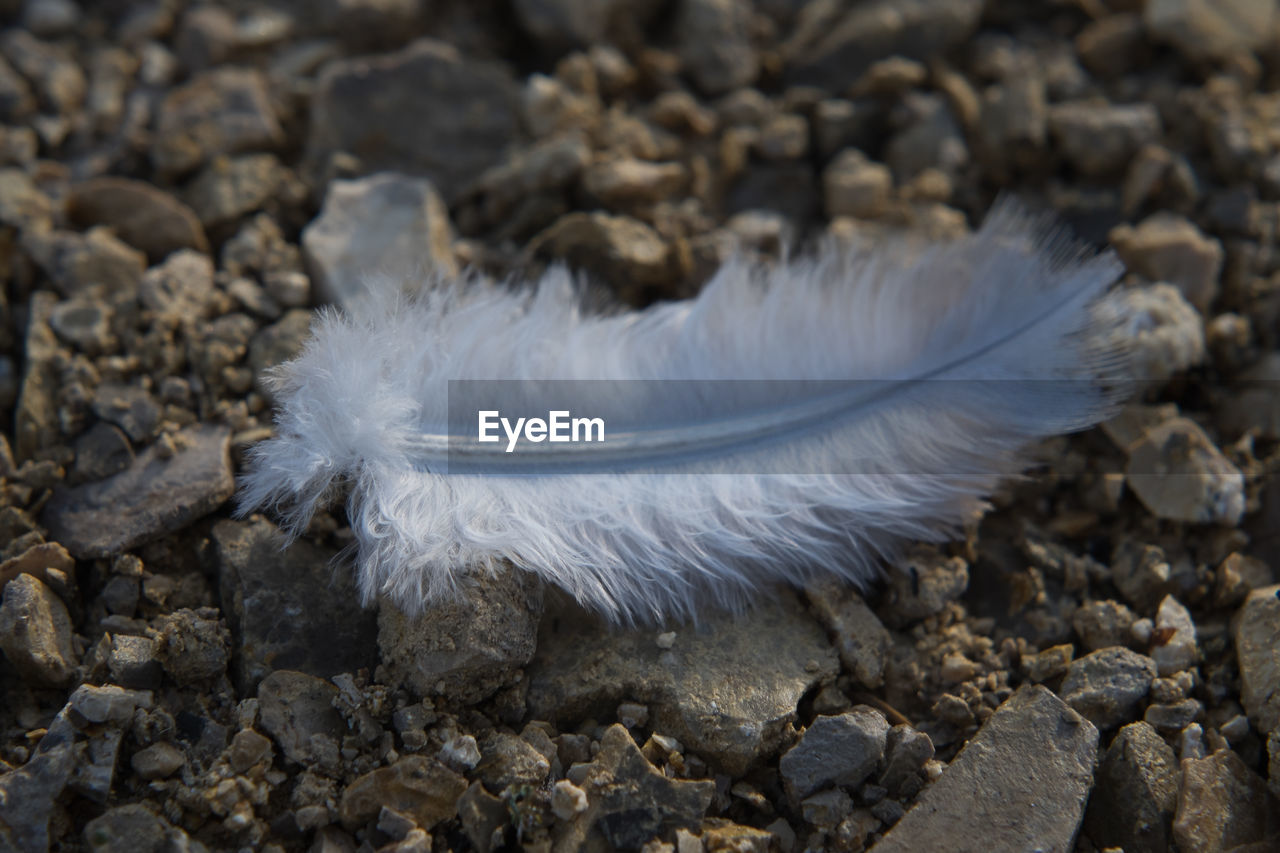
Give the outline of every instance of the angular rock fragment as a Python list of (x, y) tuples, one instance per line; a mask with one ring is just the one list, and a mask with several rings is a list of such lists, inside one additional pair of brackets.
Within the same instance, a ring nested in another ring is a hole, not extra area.
[(181, 528), (215, 509), (231, 496), (235, 489), (229, 454), (230, 430), (222, 426), (200, 425), (182, 430), (172, 438), (177, 452), (167, 458), (159, 442), (141, 452), (130, 467), (107, 479), (69, 488), (58, 488), (42, 514), (42, 521), (76, 558), (89, 559), (114, 555)]
[(353, 830), (377, 817), (383, 807), (388, 807), (411, 817), (418, 826), (428, 830), (457, 812), (459, 798), (468, 787), (464, 778), (437, 761), (420, 756), (405, 756), (391, 766), (372, 771), (354, 780), (342, 794), (340, 813), (343, 824)]
[(1256, 589), (1249, 594), (1234, 623), (1233, 634), (1241, 681), (1241, 702), (1258, 732), (1271, 732), (1280, 729), (1280, 611), (1280, 585)]
[(589, 213), (576, 212), (562, 217), (531, 241), (535, 250), (584, 270), (617, 290), (625, 300), (649, 288), (672, 285), (669, 246), (652, 227), (636, 219), (597, 212)]
[(1188, 418), (1177, 417), (1152, 427), (1138, 443), (1130, 448), (1125, 480), (1148, 510), (1159, 518), (1192, 523), (1237, 525), (1245, 511), (1244, 479), (1241, 472), (1222, 454), (1199, 426)]
[(290, 669), (325, 678), (374, 666), (377, 658), (377, 616), (372, 610), (362, 611), (352, 605), (358, 599), (350, 574), (333, 570), (334, 553), (301, 539), (282, 548), (283, 538), (275, 526), (262, 518), (245, 521), (219, 521), (212, 530), (223, 610), (231, 629), (234, 643), (233, 668), (236, 683), (244, 692), (252, 692), (259, 681), (274, 669)]
[(355, 156), (365, 172), (392, 170), (428, 177), (450, 203), (483, 171), (498, 161), (506, 147), (519, 139), (518, 86), (508, 70), (497, 63), (462, 56), (453, 46), (423, 38), (401, 51), (373, 58), (333, 61), (321, 73), (313, 100), (307, 157), (321, 167), (332, 152), (342, 151)]
[(512, 681), (520, 667), (529, 661), (534, 652), (544, 593), (540, 581), (530, 573), (510, 567), (494, 575), (481, 575), (474, 578), (475, 588), (459, 601), (434, 604), (413, 617), (384, 600), (378, 607), (378, 642), (382, 662), (392, 683), (401, 685), (417, 696), (448, 696), (451, 700), (464, 703), (478, 701)]
[(798, 801), (827, 786), (857, 788), (875, 769), (884, 755), (889, 726), (882, 713), (865, 706), (860, 706), (844, 714), (817, 718), (805, 731), (798, 744), (783, 755), (779, 763), (779, 772), (790, 797)]
[(48, 587), (33, 575), (22, 573), (4, 585), (3, 602), (0, 606), (0, 650), (22, 677), (38, 685), (64, 687), (74, 682), (79, 674), (72, 642), (71, 620), (65, 605)]
[(324, 754), (324, 740), (331, 741), (336, 760), (337, 744), (346, 732), (346, 725), (333, 703), (339, 694), (338, 688), (329, 682), (303, 673), (279, 669), (264, 678), (258, 687), (260, 725), (277, 743), (287, 758), (300, 764), (308, 765), (323, 761), (328, 756)]
[(843, 665), (865, 687), (875, 689), (883, 684), (886, 659), (892, 645), (892, 639), (888, 631), (858, 593), (851, 587), (834, 583), (806, 588), (806, 593), (810, 606), (833, 639)]
[(1121, 847), (1128, 853), (1163, 853), (1171, 848), (1171, 827), (1181, 776), (1174, 752), (1151, 726), (1144, 722), (1136, 722), (1123, 727), (1114, 737), (1097, 771), (1095, 789), (1090, 799), (1084, 825), (1090, 838), (1098, 848)]
[(1071, 850), (1093, 782), (1093, 770), (1098, 734), (1096, 728), (1042, 686), (1023, 687), (1002, 704), (942, 774), (876, 846), (877, 853), (891, 853), (941, 849), (958, 851), (1023, 850)]
[(748, 85), (754, 80), (758, 71), (758, 61), (750, 42), (751, 3), (746, 0), (680, 0), (676, 7), (674, 30), (678, 38), (677, 51), (681, 58), (684, 69), (700, 90), (712, 96)]
[(167, 850), (197, 850), (204, 846), (192, 842), (184, 830), (174, 826), (142, 804), (128, 804), (112, 808), (85, 824), (83, 836), (86, 849), (95, 853), (156, 853)]
[(213, 608), (203, 608), (199, 611), (183, 608), (159, 618), (154, 634), (156, 658), (169, 676), (182, 685), (198, 684), (220, 676), (225, 672), (228, 662), (228, 632), (219, 619), (220, 612)]
[(1263, 779), (1253, 772), (1235, 752), (1229, 749), (1221, 749), (1203, 758), (1182, 760), (1182, 779), (1173, 826), (1173, 838), (1180, 853), (1213, 853), (1235, 849), (1264, 850), (1280, 847), (1280, 815)]
[(1133, 719), (1141, 702), (1146, 696), (1157, 673), (1155, 661), (1123, 647), (1111, 647), (1087, 655), (1072, 662), (1059, 691), (1064, 701), (1100, 729), (1109, 729)]
[(648, 762), (625, 729), (616, 723), (601, 736), (599, 752), (593, 763), (584, 768), (580, 785), (588, 794), (588, 806), (571, 822), (557, 826), (553, 838), (556, 849), (579, 849), (583, 846), (604, 841), (616, 848), (638, 848), (653, 838), (676, 829), (693, 829), (699, 826), (715, 792), (715, 784), (709, 780), (685, 781), (669, 779)]
[(651, 729), (672, 737), (734, 776), (780, 749), (800, 699), (812, 686), (835, 677), (839, 663), (821, 628), (811, 620), (790, 591), (778, 590), (776, 599), (739, 616), (712, 613), (697, 630), (680, 631), (668, 648), (654, 642), (652, 630), (609, 631), (595, 619), (575, 610), (545, 619), (536, 654), (528, 668), (530, 716), (536, 719), (578, 720), (593, 716), (603, 720), (626, 698), (649, 706)]
[(23, 462), (31, 458), (36, 452), (52, 445), (58, 440), (59, 433), (57, 412), (58, 406), (59, 369), (57, 364), (61, 351), (49, 322), (58, 301), (54, 293), (39, 291), (31, 295), (28, 307), (28, 317), (25, 341), (25, 369), (15, 415), (14, 453), (18, 462)]
[(1136, 226), (1120, 225), (1111, 232), (1110, 239), (1120, 257), (1130, 269), (1154, 281), (1164, 281), (1175, 285), (1192, 305), (1202, 312), (1206, 312), (1217, 294), (1219, 277), (1224, 257), (1223, 247), (1217, 239), (1207, 236), (1186, 219), (1166, 212), (1151, 215)]
[(1155, 644), (1149, 655), (1156, 663), (1160, 676), (1168, 676), (1193, 667), (1199, 658), (1196, 630), (1190, 611), (1172, 596), (1166, 596), (1158, 608), (1155, 624), (1156, 629), (1168, 635), (1164, 642)]
[(1170, 43), (1191, 59), (1200, 60), (1228, 57), (1238, 52), (1258, 49), (1274, 38), (1275, 24), (1280, 14), (1280, 8), (1274, 0), (1216, 0), (1212, 3), (1195, 0), (1149, 0), (1143, 10), (1143, 20), (1151, 36), (1157, 40)]
[[(346, 306), (374, 283), (411, 292), (434, 271), (446, 276), (456, 274), (457, 266), (452, 247), (452, 228), (446, 207), (430, 180), (389, 172), (355, 180), (330, 182), (321, 214), (304, 229), (301, 242), (317, 296), (325, 302)], [(377, 276), (391, 276), (391, 281), (379, 282)]]
[(976, 0), (873, 0), (850, 6), (835, 2), (807, 3), (798, 17), (794, 32), (781, 49), (788, 65), (790, 83), (820, 87), (831, 93), (843, 91), (874, 61), (893, 56), (923, 61), (967, 40), (978, 24), (984, 4)]
[(200, 74), (185, 85), (171, 90), (161, 103), (156, 122), (156, 144), (151, 151), (152, 161), (159, 172), (172, 174), (190, 171), (214, 156), (275, 147), (283, 141), (284, 135), (263, 74), (257, 70), (231, 66), (225, 66)]

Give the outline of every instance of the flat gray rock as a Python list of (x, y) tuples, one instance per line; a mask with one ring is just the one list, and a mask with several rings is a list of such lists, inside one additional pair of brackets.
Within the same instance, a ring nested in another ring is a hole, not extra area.
[(994, 850), (1034, 850), (1046, 853), (1068, 853), (1073, 847), (1092, 784), (1098, 730), (1043, 686), (1025, 686), (1003, 703), (939, 778), (872, 851), (876, 853), (911, 853), (926, 850), (984, 853)]
[(465, 57), (451, 45), (424, 38), (398, 52), (371, 58), (334, 61), (321, 72), (313, 102), (307, 157), (321, 169), (330, 154), (340, 151), (357, 157), (364, 171), (396, 170), (429, 177), (450, 203), (483, 171), (498, 162), (506, 148), (520, 138), (518, 112), (519, 88), (511, 72), (498, 63)]
[(274, 524), (260, 518), (247, 521), (219, 521), (212, 530), (222, 603), (233, 636), (233, 677), (243, 692), (252, 693), (258, 682), (274, 669), (290, 669), (325, 678), (366, 667), (372, 669), (377, 659), (377, 614), (361, 609), (349, 573), (333, 568), (334, 553), (304, 540), (295, 541), (282, 549), (283, 539)]
[(78, 560), (112, 556), (181, 528), (213, 511), (234, 493), (234, 481), (229, 454), (230, 431), (226, 426), (204, 425), (183, 429), (174, 436), (172, 444), (178, 451), (166, 459), (158, 442), (140, 452), (130, 467), (108, 479), (57, 490), (42, 514), (42, 522), (49, 528), (51, 537), (62, 543)]
[(799, 742), (783, 755), (779, 763), (779, 771), (790, 796), (797, 802), (822, 788), (833, 785), (857, 789), (877, 767), (885, 753), (889, 724), (880, 712), (865, 706), (861, 706), (839, 716), (820, 716), (805, 731)]
[(651, 730), (671, 736), (735, 777), (779, 749), (795, 716), (797, 703), (812, 686), (833, 678), (839, 670), (838, 658), (820, 626), (805, 612), (792, 591), (779, 589), (773, 602), (737, 616), (717, 613), (709, 616), (700, 628), (680, 626), (673, 637), (649, 630), (615, 631), (575, 609), (545, 619), (536, 655), (528, 668), (530, 718), (556, 719), (565, 724), (591, 716), (610, 721), (620, 701), (629, 700), (649, 705)]

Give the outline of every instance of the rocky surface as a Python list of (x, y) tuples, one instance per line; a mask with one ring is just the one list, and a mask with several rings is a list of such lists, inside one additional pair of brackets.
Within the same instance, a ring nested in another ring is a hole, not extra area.
[[(74, 0), (0, 1), (0, 675), (0, 850), (439, 851), (457, 849), (736, 851), (991, 849), (1274, 850), (1280, 786), (1280, 536), (1280, 334), (1280, 98), (1280, 5), (1274, 0), (1019, 3), (1006, 0), (521, 0), (459, 4), (390, 0), (91, 3)], [(298, 352), (319, 309), (386, 282), (406, 290), (467, 270), (519, 282), (558, 262), (583, 275), (590, 305), (642, 304), (692, 295), (732, 252), (803, 255), (821, 241), (946, 240), (976, 225), (1002, 194), (1055, 216), (1086, 242), (1113, 249), (1126, 269), (1104, 307), (1139, 379), (1128, 404), (1099, 430), (1043, 442), (1029, 477), (1003, 484), (954, 541), (909, 547), (860, 591), (828, 583), (765, 591), (747, 614), (700, 612), (698, 625), (605, 626), (509, 566), (477, 581), (460, 601), (413, 614), (360, 600), (344, 552), (354, 539), (339, 495), (288, 545), (267, 518), (234, 519), (230, 497), (250, 447), (273, 432), (270, 368)]]

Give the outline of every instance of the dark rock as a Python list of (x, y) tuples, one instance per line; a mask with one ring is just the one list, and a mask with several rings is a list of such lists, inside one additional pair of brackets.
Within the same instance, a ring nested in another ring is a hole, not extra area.
[(1280, 14), (1275, 0), (1222, 0), (1209, 4), (1198, 3), (1185, 0), (1150, 0), (1143, 8), (1143, 20), (1152, 39), (1172, 44), (1190, 59), (1199, 61), (1228, 58), (1241, 52), (1260, 49), (1274, 40), (1275, 24)]
[(168, 675), (181, 685), (199, 684), (223, 675), (229, 662), (228, 632), (219, 619), (220, 612), (213, 608), (203, 608), (199, 611), (183, 608), (159, 618), (156, 623), (155, 656)]
[(93, 411), (100, 419), (121, 428), (135, 444), (146, 443), (151, 439), (160, 422), (160, 409), (150, 394), (144, 389), (135, 385), (105, 382), (96, 389), (92, 404)]
[(156, 143), (151, 150), (152, 162), (161, 173), (176, 174), (188, 172), (215, 156), (276, 147), (281, 144), (284, 135), (272, 103), (265, 77), (257, 70), (228, 66), (200, 74), (185, 85), (171, 90), (160, 105), (156, 123)]
[(175, 251), (185, 248), (208, 253), (209, 245), (199, 220), (191, 209), (171, 195), (146, 182), (120, 177), (98, 177), (73, 185), (67, 199), (67, 212), (72, 222), (81, 227), (109, 225), (123, 241), (146, 253), (151, 262), (158, 263)]
[(42, 522), (50, 529), (52, 536), (62, 542), (74, 556), (83, 559), (111, 556), (181, 528), (212, 511), (234, 493), (234, 484), (229, 455), (230, 430), (223, 426), (201, 425), (185, 429), (172, 437), (178, 452), (166, 459), (160, 442), (145, 449), (129, 468), (103, 481), (57, 489), (42, 515)]
[(115, 683), (131, 689), (155, 689), (159, 687), (162, 679), (163, 669), (156, 657), (156, 642), (147, 637), (119, 634), (112, 637), (107, 660), (107, 664), (111, 679)]
[(969, 162), (969, 152), (960, 126), (943, 95), (916, 95), (906, 98), (901, 111), (906, 115), (901, 127), (890, 139), (885, 146), (885, 159), (898, 183), (906, 183), (925, 169), (934, 168), (946, 174), (955, 174)]
[(984, 4), (978, 0), (873, 0), (850, 6), (836, 0), (818, 0), (803, 6), (792, 34), (781, 49), (788, 64), (788, 78), (791, 83), (818, 86), (831, 93), (841, 92), (855, 82), (862, 73), (876, 61), (893, 56), (925, 61), (967, 40), (977, 26)]
[(21, 768), (0, 775), (0, 850), (4, 853), (22, 853), (48, 850), (50, 842), (49, 822), (59, 796), (68, 783), (77, 762), (76, 738), (77, 728), (71, 717), (69, 708), (64, 708), (48, 727), (47, 731), (36, 745), (30, 758)]
[(1095, 176), (1114, 175), (1123, 171), (1132, 157), (1142, 146), (1158, 141), (1161, 131), (1160, 115), (1152, 104), (1111, 105), (1088, 102), (1064, 102), (1049, 107), (1048, 125), (1064, 156), (1083, 174)]
[(475, 769), (479, 778), (493, 792), (500, 793), (510, 786), (530, 785), (537, 786), (545, 780), (551, 769), (547, 759), (523, 739), (503, 732), (495, 732), (485, 738), (481, 751), (481, 758)]
[(21, 573), (4, 585), (3, 602), (0, 606), (0, 649), (14, 668), (23, 678), (40, 685), (65, 687), (75, 682), (79, 674), (72, 645), (71, 620), (65, 604), (43, 583), (31, 574)]
[(1097, 771), (1095, 791), (1091, 797), (1085, 819), (1086, 832), (1097, 847), (1121, 847), (1128, 853), (1163, 853), (1171, 848), (1171, 827), (1180, 781), (1180, 771), (1173, 751), (1149, 724), (1138, 722), (1123, 727), (1112, 741)]
[(221, 600), (235, 643), (234, 666), (235, 682), (244, 693), (252, 693), (259, 681), (274, 669), (290, 669), (325, 678), (374, 666), (377, 658), (377, 624), (375, 612), (354, 610), (353, 603), (357, 598), (350, 575), (334, 573), (334, 553), (301, 539), (282, 547), (283, 539), (274, 525), (260, 518), (245, 522), (219, 521), (212, 530), (219, 579)]
[(244, 774), (252, 767), (265, 760), (269, 763), (272, 755), (271, 743), (269, 739), (255, 731), (249, 730), (242, 730), (235, 735), (227, 751), (228, 762), (233, 771), (239, 774)]
[(1091, 653), (1072, 662), (1059, 692), (1065, 702), (1101, 729), (1110, 729), (1132, 720), (1136, 715), (1138, 706), (1146, 696), (1157, 673), (1155, 662), (1124, 647), (1112, 647)]
[(635, 849), (653, 838), (676, 829), (694, 829), (699, 826), (715, 792), (715, 784), (710, 781), (682, 781), (667, 778), (645, 758), (624, 727), (614, 724), (601, 736), (599, 753), (583, 774), (586, 778), (581, 787), (588, 792), (588, 807), (572, 821), (557, 826), (553, 841), (560, 849), (579, 849), (584, 845), (604, 841), (616, 848)]
[(443, 695), (460, 702), (474, 702), (509, 684), (534, 653), (543, 595), (540, 582), (534, 575), (510, 567), (496, 575), (475, 577), (475, 585), (462, 600), (430, 606), (417, 616), (409, 616), (386, 600), (380, 604), (378, 616), (378, 641), (382, 662), (392, 683), (401, 685), (419, 697)]
[(17, 461), (21, 463), (31, 458), (35, 453), (56, 443), (59, 437), (58, 418), (59, 361), (61, 352), (49, 322), (58, 299), (52, 293), (40, 291), (32, 294), (28, 307), (28, 323), (25, 341), (26, 367), (15, 414), (15, 432), (14, 451)]
[(439, 822), (456, 815), (458, 807), (458, 800), (468, 786), (464, 778), (437, 761), (419, 756), (406, 756), (390, 766), (367, 773), (353, 781), (343, 793), (339, 810), (343, 824), (353, 830), (378, 817), (382, 808), (388, 807), (411, 817), (419, 827), (429, 830)]
[(389, 172), (351, 181), (334, 181), (329, 184), (321, 214), (302, 231), (303, 253), (314, 282), (316, 294), (323, 301), (339, 305), (349, 304), (369, 286), (371, 270), (395, 279), (392, 287), (421, 280), (434, 271), (446, 276), (456, 274), (458, 269), (452, 246), (453, 232), (446, 206), (429, 180)]
[(255, 382), (262, 391), (268, 390), (263, 380), (268, 369), (291, 359), (298, 355), (310, 333), (313, 316), (309, 309), (293, 309), (286, 312), (280, 320), (257, 331), (249, 343), (247, 362), (254, 375)]
[(465, 58), (452, 46), (425, 38), (394, 54), (333, 62), (321, 73), (313, 103), (307, 156), (320, 167), (332, 153), (342, 151), (357, 158), (365, 172), (396, 170), (429, 177), (449, 202), (486, 169), (498, 161), (506, 148), (518, 140), (518, 86), (508, 70), (492, 62)]
[(326, 738), (334, 743), (336, 757), (336, 745), (346, 732), (346, 724), (333, 703), (339, 694), (339, 689), (327, 681), (303, 673), (279, 669), (263, 679), (258, 687), (260, 725), (274, 739), (288, 759), (303, 765), (314, 765), (325, 758), (321, 745)]
[(14, 69), (10, 63), (0, 56), (0, 119), (11, 122), (18, 121), (26, 117), (36, 109), (36, 100), (27, 81)]
[(102, 480), (126, 469), (134, 462), (134, 454), (129, 440), (119, 428), (110, 424), (99, 422), (75, 440), (75, 461), (71, 473), (71, 484)]
[[(528, 669), (530, 717), (537, 719), (606, 719), (622, 700), (640, 701), (649, 707), (651, 728), (676, 739), (732, 775), (740, 775), (754, 763), (775, 753), (785, 741), (800, 698), (812, 687), (835, 676), (839, 663), (821, 628), (808, 617), (792, 592), (777, 590), (777, 600), (738, 616), (710, 614), (699, 629), (679, 632), (669, 643), (658, 643), (653, 630), (609, 631), (595, 620), (575, 610), (545, 619), (536, 654)], [(771, 665), (762, 669), (757, 662), (767, 659)]]
[(884, 768), (879, 778), (879, 784), (892, 795), (901, 796), (915, 792), (910, 790), (920, 783), (920, 772), (935, 753), (934, 745), (928, 735), (904, 724), (899, 724), (890, 729), (886, 738)]
[(807, 164), (789, 163), (760, 164), (747, 170), (730, 188), (724, 203), (727, 214), (759, 209), (777, 211), (799, 227), (814, 220), (820, 214), (821, 204), (819, 190), (812, 168)]
[(61, 45), (40, 40), (21, 28), (9, 28), (0, 35), (0, 51), (34, 86), (42, 107), (55, 114), (70, 115), (82, 105), (86, 90), (86, 80), (83, 72), (68, 50)]
[(1243, 848), (1247, 845), (1258, 845), (1249, 850), (1277, 849), (1280, 844), (1280, 815), (1263, 779), (1253, 772), (1235, 752), (1229, 749), (1222, 749), (1204, 758), (1187, 758), (1182, 761), (1182, 780), (1172, 832), (1177, 849), (1183, 853), (1210, 853)]
[(457, 801), (458, 817), (468, 838), (479, 853), (489, 853), (494, 847), (492, 841), (496, 835), (501, 838), (501, 829), (509, 822), (509, 813), (503, 801), (486, 791), (482, 783), (474, 782)]
[(889, 726), (882, 713), (865, 706), (860, 706), (840, 716), (819, 717), (805, 731), (798, 744), (783, 755), (779, 763), (779, 773), (790, 797), (797, 802), (815, 792), (829, 786), (856, 788), (874, 771), (884, 755)]
[(518, 23), (546, 53), (557, 54), (575, 48), (592, 47), (609, 41), (612, 31), (622, 24), (642, 29), (661, 4), (643, 0), (514, 0), (512, 6)]
[(938, 849), (1009, 850), (1072, 850), (1093, 780), (1097, 730), (1044, 687), (1030, 686), (1021, 688), (994, 713), (936, 781), (922, 793), (912, 808), (876, 845), (877, 853), (891, 853)]
[(715, 95), (752, 84), (758, 72), (758, 61), (750, 41), (752, 6), (748, 0), (680, 0), (676, 7), (673, 29), (677, 37), (677, 49), (684, 71), (705, 94)]
[(95, 853), (162, 853), (173, 850), (201, 850), (204, 846), (190, 840), (187, 834), (141, 804), (130, 804), (115, 807), (85, 824), (83, 836), (86, 849)]

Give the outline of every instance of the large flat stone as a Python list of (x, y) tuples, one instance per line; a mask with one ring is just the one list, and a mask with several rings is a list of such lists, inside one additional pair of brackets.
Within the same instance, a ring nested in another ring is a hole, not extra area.
[(229, 454), (230, 431), (226, 426), (198, 425), (175, 434), (172, 444), (178, 451), (166, 459), (159, 444), (153, 444), (138, 455), (130, 467), (108, 479), (57, 490), (42, 514), (42, 522), (50, 529), (51, 537), (62, 543), (77, 559), (91, 559), (114, 555), (179, 529), (211, 512), (234, 494), (234, 481)]
[(365, 173), (387, 169), (428, 176), (450, 203), (487, 168), (497, 163), (506, 148), (520, 137), (517, 109), (520, 91), (510, 71), (495, 62), (465, 58), (453, 46), (425, 38), (394, 54), (332, 62), (321, 72), (313, 102), (308, 157), (320, 168), (331, 153), (341, 151), (357, 157)]
[(232, 632), (234, 645), (233, 675), (243, 694), (251, 694), (260, 680), (275, 669), (289, 669), (325, 678), (377, 664), (377, 624), (375, 611), (362, 611), (349, 573), (334, 568), (334, 553), (301, 539), (282, 548), (283, 537), (272, 523), (260, 518), (244, 522), (220, 521), (213, 528), (212, 535), (218, 569), (222, 608)]
[(536, 655), (528, 667), (530, 716), (567, 722), (586, 718), (611, 719), (619, 702), (631, 699), (649, 705), (651, 729), (673, 737), (735, 777), (779, 750), (799, 700), (811, 687), (836, 675), (840, 664), (821, 627), (809, 617), (790, 590), (778, 590), (775, 601), (742, 615), (714, 614), (699, 628), (681, 627), (670, 644), (658, 642), (656, 630), (613, 631), (576, 609), (545, 620)]
[(876, 853), (908, 853), (925, 850), (984, 853), (994, 850), (1072, 851), (1092, 783), (1098, 730), (1043, 686), (1025, 686), (1003, 703), (936, 782), (922, 794), (916, 804), (872, 850)]

